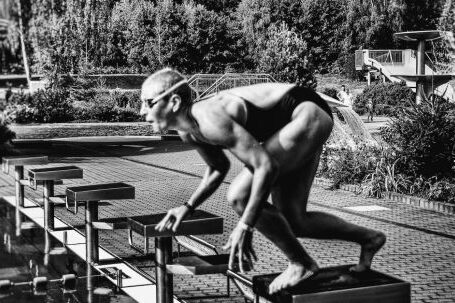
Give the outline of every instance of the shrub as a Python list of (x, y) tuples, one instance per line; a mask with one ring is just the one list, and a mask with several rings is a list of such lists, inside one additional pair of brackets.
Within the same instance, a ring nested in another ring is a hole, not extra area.
[(0, 118), (0, 149), (2, 149), (3, 148), (5, 144), (9, 143), (11, 140), (15, 138), (15, 133), (9, 129), (7, 124), (6, 121)]
[(114, 91), (110, 93), (110, 98), (112, 99), (112, 103), (118, 106), (123, 108), (128, 107), (139, 110), (141, 105), (140, 96), (140, 92), (139, 90), (129, 91), (122, 91), (114, 90)]
[(31, 107), (36, 108), (35, 117), (35, 121), (38, 122), (48, 123), (67, 122), (72, 120), (72, 107), (68, 99), (69, 95), (68, 90), (62, 89), (50, 89), (46, 90), (41, 90), (35, 93), (32, 98), (30, 103)]
[(35, 122), (36, 113), (36, 109), (30, 107), (29, 105), (25, 104), (11, 104), (7, 106), (5, 110), (6, 120), (10, 122), (19, 123), (19, 124), (26, 123)]
[(141, 105), (139, 91), (114, 91), (102, 90), (93, 88), (83, 89), (64, 88), (62, 89), (53, 89), (41, 90), (32, 95), (20, 93), (14, 94), (11, 98), (11, 102), (5, 110), (8, 121), (19, 123), (49, 123), (75, 121), (129, 122), (140, 121), (139, 109)]
[(441, 98), (434, 98), (430, 100), (423, 100), (420, 105), (416, 105), (411, 101), (407, 101), (407, 106), (403, 106), (399, 108), (399, 114), (391, 121), (389, 125), (381, 130), (381, 135), (385, 142), (389, 144), (391, 148), (402, 160), (397, 166), (397, 169), (407, 175), (415, 178), (419, 176), (426, 178), (435, 177), (439, 179), (448, 178), (455, 181), (455, 104), (450, 103)]
[(324, 88), (324, 91), (323, 89), (322, 93), (331, 97), (337, 100), (339, 100), (337, 95), (338, 91), (336, 88), (332, 87), (326, 87), (328, 88)]
[(360, 94), (354, 99), (353, 108), (360, 115), (367, 112), (366, 105), (369, 99), (372, 99), (375, 105), (375, 114), (382, 115), (393, 115), (397, 106), (405, 103), (409, 100), (415, 100), (415, 93), (403, 83), (380, 83), (369, 86)]
[(381, 158), (376, 163), (374, 170), (366, 175), (363, 184), (363, 190), (367, 196), (375, 197), (379, 198), (383, 197), (385, 192), (390, 191), (401, 193), (408, 193), (410, 186), (410, 179), (405, 175), (396, 171), (396, 164), (401, 160), (395, 158), (393, 154), (383, 151), (381, 154)]
[(432, 200), (441, 201), (452, 203), (455, 203), (455, 185), (452, 180), (452, 182), (446, 180), (443, 180), (439, 181), (435, 181), (434, 183), (430, 184), (430, 187), (428, 191), (428, 198)]
[(5, 110), (8, 120), (17, 123), (27, 123), (34, 122), (43, 123), (66, 122), (72, 120), (72, 107), (68, 99), (69, 94), (67, 90), (61, 89), (49, 89), (45, 90), (38, 90), (34, 95), (20, 93), (18, 94), (13, 94), (11, 101)]
[(348, 148), (337, 148), (325, 147), (321, 156), (321, 163), (319, 171), (319, 174), (325, 177), (332, 179), (334, 188), (338, 188), (340, 184), (348, 183), (351, 184), (360, 184), (364, 180), (368, 173), (372, 172), (375, 168), (376, 164), (379, 160), (382, 149), (377, 147), (364, 145), (359, 145), (358, 149)]

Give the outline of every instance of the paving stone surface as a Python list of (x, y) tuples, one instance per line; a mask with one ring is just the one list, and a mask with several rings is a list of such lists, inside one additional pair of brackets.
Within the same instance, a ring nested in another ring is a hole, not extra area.
[[(315, 185), (310, 196), (309, 210), (327, 212), (350, 222), (382, 231), (388, 235), (387, 243), (375, 258), (373, 265), (375, 269), (398, 277), (412, 283), (412, 302), (455, 302), (455, 268), (453, 262), (455, 251), (455, 221), (453, 216), (429, 211), (387, 200), (366, 198), (349, 192), (328, 190)], [(100, 209), (100, 218), (141, 215), (149, 213), (159, 213), (185, 202), (199, 183), (205, 168), (202, 161), (195, 151), (182, 143), (160, 141), (154, 146), (132, 146), (100, 147), (93, 149), (62, 145), (51, 148), (24, 150), (23, 153), (49, 154), (53, 166), (75, 165), (84, 169), (84, 180), (65, 180), (65, 184), (56, 186), (56, 194), (63, 194), (66, 186), (123, 181), (136, 187), (136, 199), (110, 201)], [(223, 217), (225, 221), (224, 233), (220, 235), (209, 235), (200, 237), (221, 249), (239, 218), (226, 202), (225, 195), (230, 182), (244, 166), (229, 155), (232, 162), (231, 170), (222, 186), (200, 208)], [(318, 262), (321, 267), (357, 262), (360, 250), (357, 244), (334, 240), (301, 239), (301, 243)], [(198, 297), (208, 295), (223, 295), (226, 291), (226, 277), (222, 275), (195, 276), (174, 276), (175, 294), (180, 297)], [(255, 232), (254, 243), (259, 259), (254, 268), (247, 276), (280, 272), (286, 268), (286, 260), (272, 243), (259, 234)], [(100, 244), (121, 257), (131, 257), (139, 254), (127, 246), (127, 234), (125, 230), (100, 232)], [(11, 170), (9, 176), (0, 175), (0, 196), (14, 195)], [(190, 302), (244, 302), (238, 291), (231, 285), (232, 296), (228, 298), (210, 299), (194, 299)], [(72, 224), (80, 224), (84, 222), (83, 211), (74, 216), (60, 207), (55, 214)], [(345, 209), (346, 206), (379, 205), (390, 210), (359, 212)], [(143, 260), (132, 262), (154, 276), (152, 262)], [(26, 196), (37, 199), (43, 194), (39, 187), (37, 191), (26, 189)], [(151, 251), (154, 244), (151, 240)]]

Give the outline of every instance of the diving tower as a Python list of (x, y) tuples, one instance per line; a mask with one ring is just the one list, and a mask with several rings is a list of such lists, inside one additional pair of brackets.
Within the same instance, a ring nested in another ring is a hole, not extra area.
[[(376, 71), (386, 80), (393, 82), (399, 82), (404, 81), (406, 85), (416, 92), (416, 102), (418, 103), (426, 96), (433, 92), (438, 95), (448, 99), (452, 102), (455, 102), (455, 91), (453, 86), (448, 82), (455, 78), (455, 74), (438, 74), (431, 60), (427, 60), (427, 55), (425, 51), (426, 42), (449, 37), (453, 38), (453, 34), (441, 31), (433, 30), (428, 31), (419, 31), (395, 33), (394, 36), (398, 39), (417, 43), (417, 49), (391, 50), (358, 50), (355, 54), (355, 64), (356, 70), (366, 70), (368, 82), (370, 84), (372, 72)], [(448, 42), (453, 44), (453, 40)]]

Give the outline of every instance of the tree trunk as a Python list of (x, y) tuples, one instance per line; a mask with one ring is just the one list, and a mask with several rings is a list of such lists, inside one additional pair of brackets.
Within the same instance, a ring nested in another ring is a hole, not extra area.
[(22, 11), (21, 0), (17, 0), (18, 9), (19, 23), (19, 29), (21, 46), (23, 59), (24, 67), (26, 75), (28, 86), (30, 90), (31, 88), (31, 82), (30, 71), (27, 58), (25, 46), (24, 35), (23, 28), (22, 15)]

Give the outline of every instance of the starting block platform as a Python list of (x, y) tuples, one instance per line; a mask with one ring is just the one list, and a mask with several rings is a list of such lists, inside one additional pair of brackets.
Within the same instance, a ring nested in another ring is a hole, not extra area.
[(256, 295), (256, 302), (259, 302), (259, 298), (263, 298), (271, 302), (282, 303), (337, 303), (341, 302), (358, 303), (410, 303), (410, 283), (401, 280), (391, 276), (372, 270), (360, 273), (354, 273), (348, 269), (355, 265), (344, 265), (333, 267), (321, 268), (320, 272), (304, 281), (295, 287), (287, 289), (273, 295), (269, 295), (268, 289), (270, 284), (279, 274), (262, 275), (253, 277), (253, 289)]

